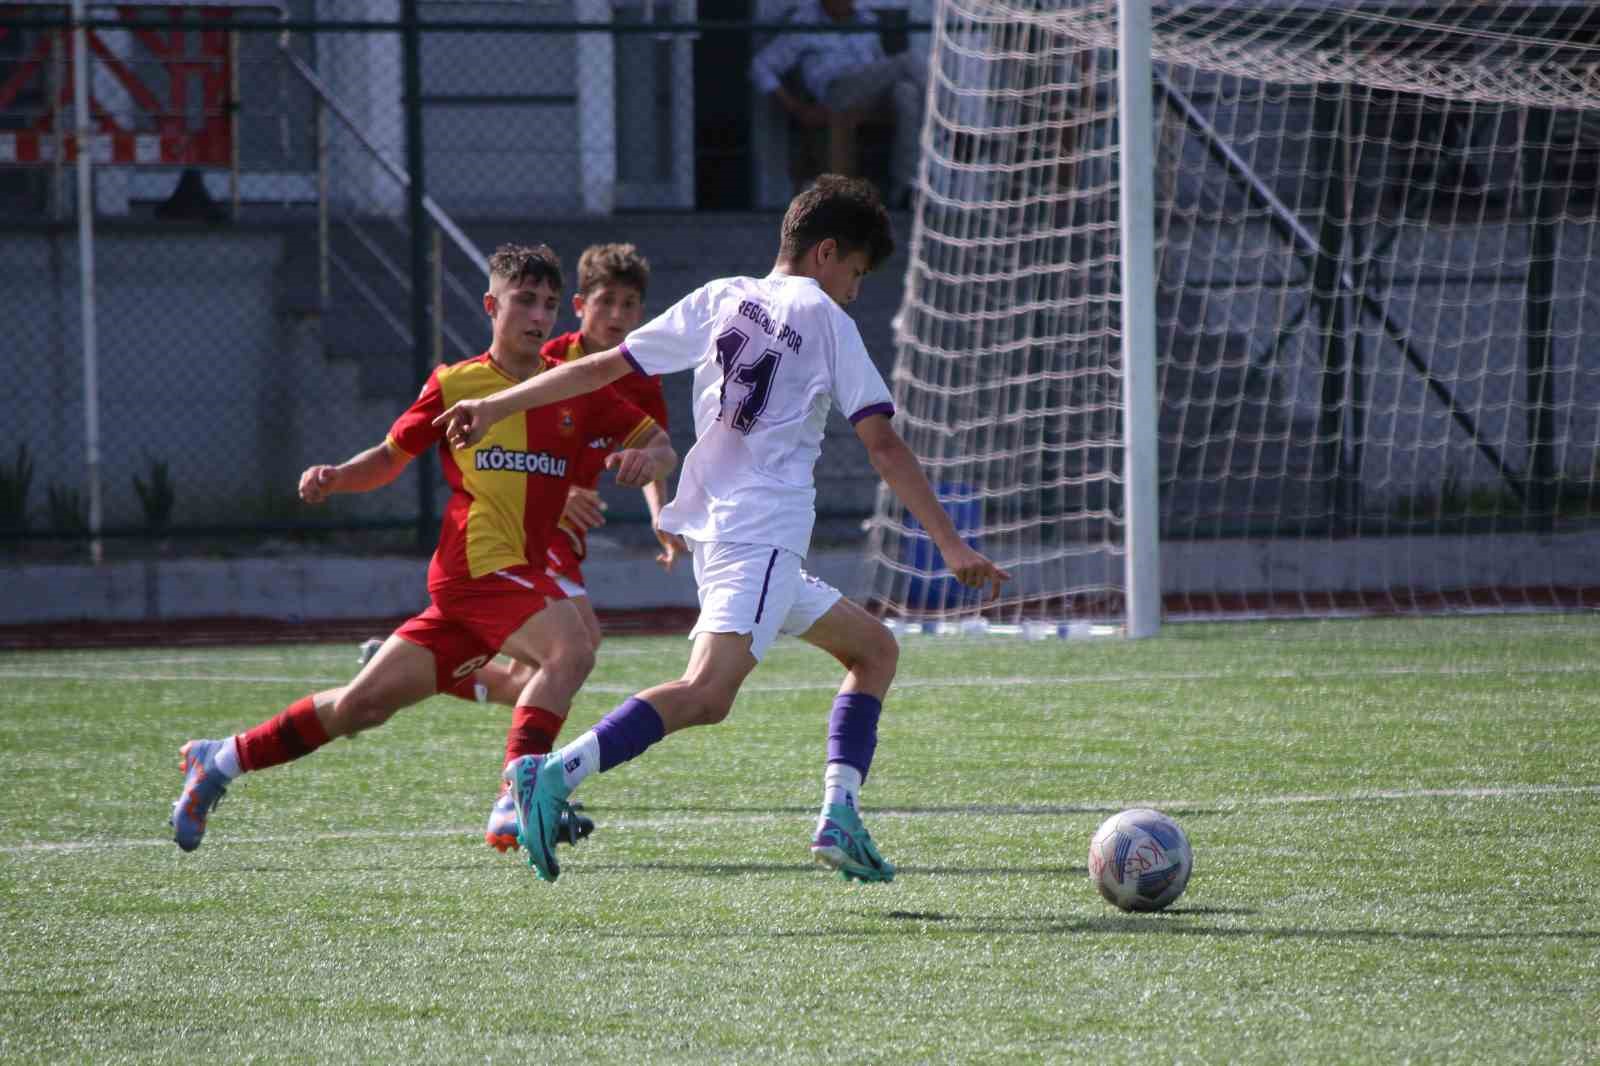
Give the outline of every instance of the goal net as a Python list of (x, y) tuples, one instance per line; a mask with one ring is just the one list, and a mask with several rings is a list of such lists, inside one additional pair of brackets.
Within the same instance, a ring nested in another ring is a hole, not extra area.
[[(1015, 576), (998, 601), (980, 609), (991, 623), (1119, 622), (1124, 606), (1122, 311), (1153, 308), (1157, 342), (1161, 586), (1165, 617), (1535, 608), (1600, 603), (1600, 270), (1589, 265), (1600, 249), (1600, 8), (1564, 0), (1426, 4), (1403, 0), (1258, 0), (1154, 3), (1155, 291), (1120, 292), (1115, 0), (939, 0), (934, 20), (920, 186), (893, 378), (899, 425), (963, 534)], [(981, 606), (949, 578), (925, 534), (889, 493), (881, 491), (870, 534), (871, 599), (885, 615), (914, 621), (975, 618)]]

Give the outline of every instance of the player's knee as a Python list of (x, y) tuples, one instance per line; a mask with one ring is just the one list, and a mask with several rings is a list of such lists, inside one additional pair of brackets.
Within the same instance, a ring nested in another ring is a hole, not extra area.
[(593, 641), (584, 645), (581, 650), (576, 656), (576, 666), (582, 678), (586, 679), (593, 669), (597, 660), (597, 646)]
[(696, 724), (703, 725), (715, 725), (725, 721), (732, 709), (732, 700), (710, 697), (698, 704), (699, 714)]
[(596, 650), (590, 641), (587, 638), (568, 642), (557, 649), (541, 667), (548, 673), (553, 674), (569, 682), (575, 687), (582, 684), (592, 670), (596, 660)]
[(887, 687), (893, 680), (898, 669), (899, 645), (892, 632), (878, 622), (869, 629), (864, 630), (848, 664), (851, 671), (871, 688)]
[(872, 674), (876, 687), (886, 688), (893, 680), (898, 670), (899, 646), (892, 634), (886, 629), (880, 627), (879, 633), (874, 637), (869, 654), (868, 672)]
[(886, 674), (885, 681), (892, 680), (897, 672), (900, 652), (900, 646), (894, 635), (887, 627), (880, 624), (877, 627), (873, 642), (875, 656), (879, 663), (880, 669)]

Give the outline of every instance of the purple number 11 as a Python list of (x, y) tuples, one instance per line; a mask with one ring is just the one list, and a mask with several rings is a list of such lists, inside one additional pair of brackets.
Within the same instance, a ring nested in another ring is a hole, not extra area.
[(741, 364), (737, 360), (749, 340), (742, 331), (730, 327), (716, 337), (715, 343), (717, 363), (724, 373), (719, 403), (725, 406), (727, 385), (730, 379), (738, 384), (750, 386), (750, 390), (739, 403), (732, 418), (732, 426), (740, 432), (748, 434), (767, 405), (771, 392), (772, 383), (781, 360), (781, 352), (775, 349), (766, 349), (754, 360)]

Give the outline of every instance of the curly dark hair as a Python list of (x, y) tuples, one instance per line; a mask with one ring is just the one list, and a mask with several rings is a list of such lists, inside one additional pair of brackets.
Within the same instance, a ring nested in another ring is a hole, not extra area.
[(578, 292), (586, 296), (598, 287), (611, 284), (623, 284), (637, 289), (642, 299), (647, 290), (651, 271), (649, 262), (632, 243), (608, 243), (589, 246), (581, 255), (578, 264)]
[(868, 180), (824, 173), (792, 200), (783, 218), (779, 254), (784, 261), (795, 262), (822, 240), (835, 239), (844, 254), (865, 251), (868, 257), (868, 269), (874, 269), (892, 254), (895, 246), (890, 218), (876, 188)]
[(491, 277), (511, 282), (539, 283), (546, 282), (559, 293), (564, 285), (560, 259), (548, 245), (540, 244), (530, 246), (507, 243), (500, 245), (489, 258), (488, 263)]

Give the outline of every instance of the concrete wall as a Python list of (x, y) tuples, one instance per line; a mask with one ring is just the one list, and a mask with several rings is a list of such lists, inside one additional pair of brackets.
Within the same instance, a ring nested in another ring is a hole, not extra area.
[[(1350, 600), (1363, 596), (1370, 609), (1407, 606), (1414, 592), (1425, 609), (1432, 594), (1472, 590), (1480, 607), (1493, 604), (1493, 589), (1516, 590), (1510, 603), (1522, 604), (1521, 594), (1592, 588), (1600, 562), (1600, 535), (1582, 533), (1550, 536), (1383, 538), (1340, 541), (1229, 541), (1174, 543), (1163, 547), (1162, 588), (1172, 617), (1211, 609), (1211, 595), (1235, 604), (1241, 596), (1271, 596), (1275, 611), (1294, 613), (1294, 594)], [(310, 621), (403, 616), (426, 605), (425, 566), (421, 559), (299, 555), (279, 558), (146, 560), (94, 565), (0, 565), (8, 594), (0, 600), (0, 625), (77, 622), (134, 622), (229, 618)], [(688, 567), (666, 575), (645, 555), (605, 549), (584, 568), (595, 604), (609, 610), (694, 606), (697, 600)], [(858, 599), (866, 593), (861, 553), (848, 549), (813, 551), (806, 569)], [(1067, 573), (1054, 575), (1052, 587), (1101, 584), (1120, 569), (1121, 558), (1100, 550), (1069, 561)], [(1019, 566), (1013, 587), (1041, 593), (1038, 574)]]
[[(107, 525), (140, 524), (143, 513), (132, 483), (135, 474), (148, 478), (152, 462), (167, 462), (177, 486), (177, 522), (244, 520), (270, 513), (292, 441), (298, 438), (306, 410), (340, 384), (312, 361), (275, 309), (275, 285), (283, 238), (274, 229), (205, 230), (101, 227), (96, 250), (96, 307), (102, 479)], [(0, 457), (10, 461), (23, 444), (34, 458), (34, 502), (42, 511), (50, 487), (87, 494), (79, 266), (75, 233), (10, 233), (0, 245), (0, 311), (7, 321), (6, 360), (7, 417), (0, 432)]]
[[(428, 603), (424, 560), (414, 558), (300, 555), (280, 558), (139, 560), (100, 565), (70, 564), (0, 566), (9, 594), (0, 599), (0, 625), (63, 623), (78, 621), (113, 622), (174, 621), (200, 619), (265, 619), (301, 621), (399, 617), (420, 611)], [(648, 557), (610, 551), (584, 567), (595, 604), (606, 609), (694, 607), (697, 603), (692, 573), (686, 564), (667, 575)], [(857, 592), (861, 577), (860, 556), (852, 551), (817, 552), (808, 562), (808, 570), (849, 594)]]

